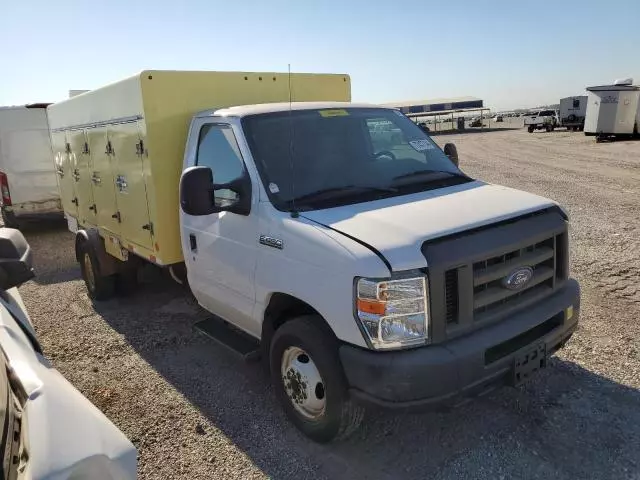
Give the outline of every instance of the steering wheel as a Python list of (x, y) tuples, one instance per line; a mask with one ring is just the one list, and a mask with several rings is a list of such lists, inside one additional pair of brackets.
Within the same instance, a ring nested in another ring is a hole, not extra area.
[(374, 154), (374, 160), (379, 160), (383, 157), (387, 157), (391, 159), (392, 160), (396, 160), (396, 156), (391, 152), (386, 150), (381, 151)]

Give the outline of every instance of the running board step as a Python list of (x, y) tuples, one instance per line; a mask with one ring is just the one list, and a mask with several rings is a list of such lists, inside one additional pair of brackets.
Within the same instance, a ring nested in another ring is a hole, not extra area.
[(199, 322), (194, 325), (197, 330), (213, 340), (242, 356), (246, 362), (257, 361), (260, 357), (260, 345), (259, 341), (225, 321), (217, 318), (211, 318)]

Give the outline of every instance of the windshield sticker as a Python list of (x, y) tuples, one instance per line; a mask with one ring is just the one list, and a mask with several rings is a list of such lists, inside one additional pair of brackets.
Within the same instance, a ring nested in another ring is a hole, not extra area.
[(280, 192), (278, 185), (274, 183), (269, 183), (268, 187), (270, 192), (273, 194), (276, 194)]
[(347, 116), (350, 114), (345, 110), (343, 109), (332, 109), (330, 110), (319, 110), (319, 114), (323, 117), (328, 118), (326, 117)]
[(427, 140), (414, 140), (409, 142), (410, 146), (417, 151), (422, 151), (431, 150), (435, 148), (433, 144)]

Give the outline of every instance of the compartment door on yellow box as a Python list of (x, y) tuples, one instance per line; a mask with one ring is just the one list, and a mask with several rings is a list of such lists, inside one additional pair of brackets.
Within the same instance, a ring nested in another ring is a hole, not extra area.
[(75, 181), (75, 189), (78, 201), (78, 219), (81, 225), (96, 225), (96, 207), (94, 201), (92, 187), (92, 171), (89, 145), (84, 130), (70, 130), (67, 135), (70, 146), (70, 155), (75, 168), (73, 176)]
[(86, 130), (92, 162), (92, 170), (91, 179), (94, 202), (96, 206), (97, 226), (107, 230), (116, 235), (120, 233), (120, 227), (115, 182), (115, 160), (112, 147), (109, 142), (108, 127), (99, 127)]
[(139, 126), (137, 122), (109, 125), (109, 135), (113, 146), (116, 163), (116, 195), (121, 217), (121, 235), (125, 240), (152, 251), (152, 225), (150, 221), (143, 164), (146, 154), (144, 140), (140, 134)]
[(56, 174), (58, 181), (63, 209), (67, 213), (77, 218), (77, 199), (75, 189), (74, 171), (76, 167), (71, 163), (70, 154), (70, 146), (67, 142), (67, 135), (65, 131), (56, 131), (51, 133), (52, 147)]

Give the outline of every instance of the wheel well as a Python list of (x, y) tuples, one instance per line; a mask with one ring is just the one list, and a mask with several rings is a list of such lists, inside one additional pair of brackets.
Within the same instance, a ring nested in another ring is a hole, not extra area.
[(80, 231), (76, 234), (75, 241), (75, 253), (76, 259), (79, 263), (81, 260), (81, 246), (84, 242), (88, 241), (88, 237), (85, 231)]
[[(272, 337), (275, 331), (287, 321), (302, 315), (317, 315), (322, 318), (316, 309), (307, 303), (295, 297), (288, 294), (278, 292), (273, 294), (265, 311), (263, 320), (261, 340), (263, 352), (267, 353), (269, 349)], [(333, 331), (323, 318), (322, 320), (322, 326), (333, 335)]]
[(81, 262), (81, 246), (85, 243), (89, 243), (97, 258), (100, 269), (100, 273), (103, 275), (111, 275), (118, 272), (121, 266), (119, 261), (107, 253), (104, 247), (104, 240), (100, 236), (97, 230), (92, 228), (93, 229), (79, 230), (76, 235), (75, 244), (75, 253), (77, 262)]

